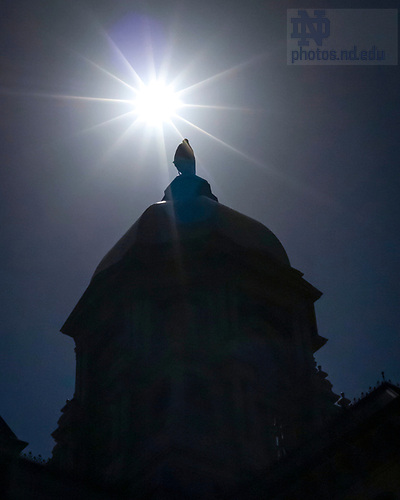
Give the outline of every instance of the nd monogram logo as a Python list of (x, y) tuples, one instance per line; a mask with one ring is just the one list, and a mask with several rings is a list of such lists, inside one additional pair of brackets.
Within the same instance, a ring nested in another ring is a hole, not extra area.
[[(298, 46), (308, 46), (310, 42), (306, 39), (312, 38), (318, 46), (322, 46), (322, 39), (328, 37), (330, 33), (330, 23), (329, 19), (323, 17), (325, 14), (325, 10), (314, 10), (315, 18), (310, 18), (306, 10), (298, 10), (299, 18), (291, 18), (291, 22), (293, 26), (293, 31), (290, 38), (301, 38), (298, 42)], [(300, 33), (299, 30), (299, 24), (300, 26)]]

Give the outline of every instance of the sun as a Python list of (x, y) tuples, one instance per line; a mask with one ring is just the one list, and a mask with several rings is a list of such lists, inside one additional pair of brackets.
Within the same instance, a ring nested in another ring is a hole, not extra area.
[(90, 133), (119, 124), (120, 131), (118, 137), (108, 149), (105, 155), (106, 159), (133, 134), (142, 130), (146, 140), (155, 135), (162, 146), (161, 153), (165, 153), (165, 144), (164, 133), (173, 132), (181, 140), (188, 135), (187, 130), (191, 129), (195, 132), (204, 135), (243, 157), (257, 163), (247, 155), (197, 125), (187, 118), (188, 112), (195, 110), (208, 110), (212, 113), (221, 111), (234, 112), (248, 112), (253, 110), (247, 108), (198, 103), (196, 97), (197, 91), (224, 78), (229, 78), (260, 59), (256, 57), (203, 79), (187, 85), (181, 85), (188, 73), (188, 68), (183, 68), (181, 72), (173, 75), (167, 73), (168, 65), (164, 60), (157, 68), (153, 59), (150, 60), (151, 66), (149, 74), (142, 78), (118, 47), (108, 35), (104, 34), (108, 43), (127, 72), (129, 78), (122, 77), (100, 64), (80, 53), (75, 54), (89, 66), (100, 72), (115, 83), (119, 83), (121, 90), (121, 95), (109, 96), (58, 94), (12, 90), (0, 88), (0, 93), (28, 95), (40, 98), (46, 98), (86, 102), (97, 102), (115, 106), (120, 112), (116, 111), (114, 116), (97, 122), (86, 128), (81, 128), (80, 133)]
[(137, 119), (150, 125), (156, 125), (165, 122), (170, 122), (172, 118), (176, 115), (179, 109), (183, 104), (179, 98), (172, 85), (167, 85), (161, 80), (153, 80), (147, 85), (142, 85), (137, 91), (135, 99), (132, 101), (134, 114), (136, 115)]

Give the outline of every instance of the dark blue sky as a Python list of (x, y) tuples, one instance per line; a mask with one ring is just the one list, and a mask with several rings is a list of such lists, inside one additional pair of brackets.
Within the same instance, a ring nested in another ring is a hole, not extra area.
[[(171, 160), (181, 137), (172, 127), (164, 126), (164, 146), (158, 133), (137, 127), (123, 135), (133, 119), (129, 116), (98, 127), (94, 126), (130, 110), (124, 103), (64, 99), (56, 96), (67, 95), (128, 99), (130, 90), (96, 65), (132, 84), (132, 75), (117, 51), (116, 45), (143, 79), (147, 78), (152, 59), (157, 69), (167, 64), (169, 77), (182, 89), (207, 79), (184, 96), (187, 103), (242, 108), (234, 110), (188, 107), (181, 115), (219, 140), (205, 134), (180, 120), (175, 122), (181, 134), (189, 139), (196, 153), (199, 175), (208, 179), (220, 202), (256, 219), (271, 229), (284, 245), (293, 266), (304, 273), (304, 278), (324, 293), (316, 305), (319, 333), (330, 340), (316, 356), (337, 391), (357, 397), (378, 379), (382, 370), (395, 382), (400, 381), (399, 312), (399, 138), (400, 82), (398, 66), (286, 66), (286, 11), (294, 2), (156, 1), (146, 3), (117, 0), (77, 2), (3, 1), (0, 8), (1, 196), (1, 288), (0, 413), (20, 439), (28, 441), (34, 454), (50, 455), (53, 444), (50, 434), (56, 427), (61, 408), (74, 391), (74, 344), (58, 331), (84, 291), (98, 262), (148, 206), (162, 198), (164, 189), (176, 174)], [(317, 7), (398, 8), (398, 2), (320, 2)], [(315, 7), (314, 3), (304, 1), (298, 7)]]

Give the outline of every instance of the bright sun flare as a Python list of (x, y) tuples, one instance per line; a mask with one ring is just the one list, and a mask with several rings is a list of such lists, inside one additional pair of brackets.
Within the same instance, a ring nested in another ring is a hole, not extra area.
[[(235, 111), (252, 111), (247, 108), (187, 103), (186, 97), (200, 88), (216, 81), (233, 75), (240, 70), (259, 59), (256, 57), (213, 75), (188, 86), (176, 90), (173, 83), (166, 84), (166, 75), (155, 77), (146, 85), (143, 80), (138, 74), (112, 40), (106, 35), (108, 41), (115, 52), (129, 70), (132, 78), (126, 81), (99, 64), (81, 54), (76, 54), (89, 65), (130, 90), (131, 94), (128, 98), (85, 96), (81, 95), (51, 94), (39, 92), (28, 92), (1, 88), (0, 93), (29, 95), (37, 97), (79, 101), (126, 104), (128, 109), (112, 118), (101, 121), (87, 128), (82, 129), (81, 133), (87, 133), (113, 124), (128, 117), (132, 119), (126, 129), (108, 150), (106, 156), (110, 154), (132, 133), (141, 125), (146, 125), (143, 129), (149, 134), (155, 131), (164, 144), (162, 152), (165, 152), (165, 146), (162, 125), (166, 124), (176, 132), (177, 137), (181, 139), (187, 135), (186, 129), (190, 127), (197, 132), (201, 133), (241, 156), (257, 164), (264, 165), (193, 123), (180, 114), (182, 109), (208, 109), (212, 111), (226, 110)], [(177, 123), (183, 124), (185, 131), (179, 129)], [(185, 102), (181, 101), (181, 96), (185, 96)], [(178, 75), (174, 81), (180, 80)]]
[(133, 110), (139, 120), (143, 121), (149, 124), (155, 124), (170, 121), (176, 114), (179, 108), (182, 104), (176, 93), (171, 86), (166, 85), (162, 81), (156, 80), (138, 90), (136, 97), (133, 101)]

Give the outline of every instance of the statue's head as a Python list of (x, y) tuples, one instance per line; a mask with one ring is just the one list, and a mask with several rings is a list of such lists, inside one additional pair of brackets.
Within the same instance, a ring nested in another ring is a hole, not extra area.
[(192, 174), (193, 176), (195, 173), (195, 158), (193, 150), (189, 143), (188, 139), (184, 139), (177, 149), (175, 153), (173, 162), (180, 174), (188, 175)]

